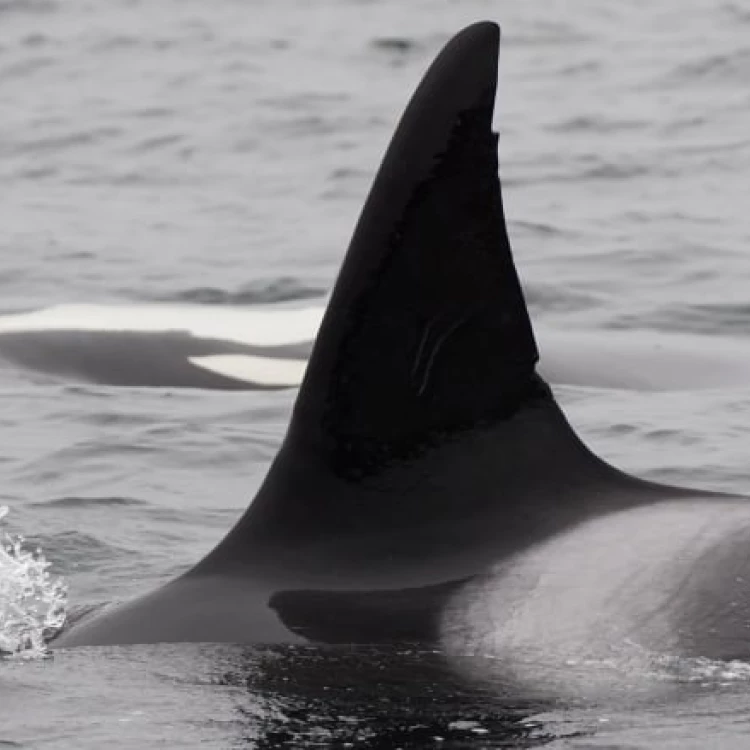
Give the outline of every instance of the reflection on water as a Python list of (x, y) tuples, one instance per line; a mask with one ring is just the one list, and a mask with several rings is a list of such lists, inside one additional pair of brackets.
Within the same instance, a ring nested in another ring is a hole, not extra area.
[(515, 699), (509, 694), (473, 686), (449, 669), (440, 651), (375, 647), (332, 648), (289, 646), (237, 651), (215, 680), (220, 684), (246, 688), (246, 695), (236, 698), (236, 710), (247, 722), (245, 738), (251, 746), (262, 748), (333, 747), (390, 748), (438, 745), (451, 748), (492, 747), (534, 747), (553, 739), (535, 722), (528, 719), (543, 707)]

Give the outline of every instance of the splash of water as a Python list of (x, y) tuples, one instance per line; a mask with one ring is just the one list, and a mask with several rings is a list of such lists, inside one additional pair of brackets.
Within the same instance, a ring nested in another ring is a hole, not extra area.
[[(24, 549), (24, 538), (0, 531), (0, 657), (41, 658), (47, 655), (46, 642), (61, 630), (66, 618), (67, 586), (62, 579), (53, 579), (48, 570), (51, 564), (47, 561), (40, 549), (31, 551)], [(8, 508), (0, 505), (0, 523), (8, 512)]]

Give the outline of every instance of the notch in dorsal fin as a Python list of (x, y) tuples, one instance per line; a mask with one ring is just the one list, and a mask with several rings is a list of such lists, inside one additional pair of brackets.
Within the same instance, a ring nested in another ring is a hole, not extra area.
[(477, 23), (455, 36), (435, 60), (409, 103), (381, 165), (355, 231), (316, 342), (296, 406), (291, 431), (300, 430), (327, 446), (339, 472), (376, 472), (379, 463), (411, 449), (432, 434), (460, 429), (513, 412), (521, 400), (547, 390), (534, 374), (537, 352), (526, 308), (509, 249), (497, 170), (497, 137), (491, 130), (498, 70), (499, 28), (494, 23)]

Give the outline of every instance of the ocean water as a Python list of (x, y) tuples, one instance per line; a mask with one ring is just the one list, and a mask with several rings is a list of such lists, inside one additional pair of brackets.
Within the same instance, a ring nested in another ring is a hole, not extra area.
[[(750, 173), (750, 15), (743, 2), (610, 0), (544, 3), (467, 0), (178, 1), (0, 0), (0, 272), (2, 313), (69, 302), (199, 302), (228, 305), (317, 298), (330, 288), (367, 189), (404, 104), (437, 49), (462, 25), (486, 17), (503, 25), (497, 116), (501, 171), (510, 232), (534, 319), (569, 328), (630, 329), (669, 333), (750, 335), (750, 217), (745, 200)], [(0, 746), (31, 748), (362, 747), (736, 748), (750, 746), (750, 665), (690, 664), (671, 678), (680, 689), (663, 698), (543, 703), (493, 685), (470, 693), (442, 678), (436, 653), (176, 646), (70, 650), (45, 659), (35, 649), (0, 661)], [(56, 383), (9, 367), (0, 370), (0, 506), (8, 507), (0, 532), (41, 550), (38, 571), (66, 584), (69, 611), (129, 596), (181, 572), (215, 544), (251, 499), (282, 436), (295, 393), (231, 393), (113, 388)], [(625, 469), (660, 480), (749, 493), (750, 389), (639, 394), (566, 388), (559, 395), (572, 421), (593, 449)], [(0, 583), (9, 586), (13, 572), (6, 554)]]

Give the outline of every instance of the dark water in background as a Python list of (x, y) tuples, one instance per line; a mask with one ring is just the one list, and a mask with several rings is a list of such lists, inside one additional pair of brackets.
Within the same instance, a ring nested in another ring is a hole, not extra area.
[[(369, 183), (405, 101), (438, 47), (463, 24), (488, 17), (504, 25), (497, 121), (506, 206), (517, 260), (535, 318), (561, 325), (749, 335), (750, 324), (750, 217), (746, 200), (750, 158), (750, 13), (741, 2), (581, 0), (576, 3), (339, 1), (253, 2), (0, 0), (0, 277), (3, 311), (63, 302), (192, 301), (231, 304), (311, 297), (328, 290)], [(50, 660), (0, 662), (0, 746), (40, 748), (233, 747), (518, 747), (742, 747), (750, 744), (747, 679), (742, 668), (692, 682), (681, 699), (645, 704), (538, 705), (499, 690), (465, 697), (431, 677), (429, 659), (406, 654), (269, 653), (224, 647), (169, 646), (58, 653)], [(294, 393), (212, 393), (50, 385), (30, 373), (0, 370), (1, 504), (11, 508), (2, 528), (37, 543), (69, 584), (72, 605), (127, 597), (183, 570), (212, 546), (250, 500), (282, 435)], [(749, 492), (748, 391), (659, 394), (565, 391), (560, 394), (575, 424), (594, 448), (625, 468), (656, 478)], [(390, 702), (377, 690), (384, 670), (403, 693)], [(399, 676), (420, 674), (415, 694)]]

